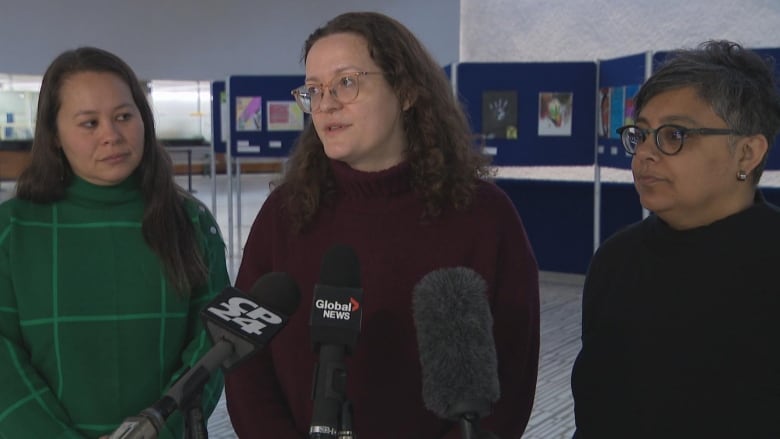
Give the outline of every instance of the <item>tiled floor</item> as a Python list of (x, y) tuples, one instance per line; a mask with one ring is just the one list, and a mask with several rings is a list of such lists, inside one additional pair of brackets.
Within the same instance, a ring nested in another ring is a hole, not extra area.
[[(569, 384), (571, 367), (580, 346), (580, 298), (583, 276), (541, 273), (541, 347), (539, 373), (535, 405), (524, 439), (567, 439), (572, 437), (574, 423), (572, 410), (573, 406)], [(233, 233), (234, 247), (237, 254), (246, 238), (252, 221), (268, 192), (268, 182), (276, 175), (260, 175), (254, 174), (241, 176), (241, 233)], [(212, 439), (236, 439), (229, 420), (223, 398), (208, 422), (209, 434)], [(227, 180), (222, 176), (217, 179), (217, 199), (216, 216), (227, 240)], [(193, 177), (193, 187), (196, 191), (195, 195), (211, 208), (211, 179), (204, 177)], [(240, 257), (236, 256), (233, 260), (235, 273), (240, 262)], [(232, 221), (237, 227), (237, 215)], [(186, 187), (186, 180), (179, 180)]]

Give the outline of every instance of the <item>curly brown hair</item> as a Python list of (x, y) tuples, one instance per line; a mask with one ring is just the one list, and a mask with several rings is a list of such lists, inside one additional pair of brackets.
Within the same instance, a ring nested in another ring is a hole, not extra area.
[[(310, 49), (319, 39), (333, 34), (348, 33), (357, 35), (365, 40), (370, 55), (384, 73), (386, 79), (400, 101), (413, 103), (403, 114), (403, 123), (407, 145), (405, 156), (411, 168), (411, 188), (425, 201), (424, 217), (433, 218), (439, 216), (444, 208), (463, 209), (469, 205), (473, 197), (478, 179), (490, 177), (489, 160), (475, 148), (469, 123), (445, 73), (415, 36), (399, 22), (385, 15), (369, 12), (352, 12), (337, 16), (309, 36), (304, 45), (301, 61), (305, 63)], [(285, 174), (279, 183), (285, 188), (285, 204), (295, 230), (299, 231), (312, 221), (320, 206), (332, 199), (335, 192), (335, 183), (323, 145), (309, 119), (290, 156)]]

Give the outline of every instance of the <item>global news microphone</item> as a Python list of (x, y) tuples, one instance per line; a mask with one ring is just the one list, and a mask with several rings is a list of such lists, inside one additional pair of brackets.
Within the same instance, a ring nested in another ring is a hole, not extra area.
[[(306, 439), (314, 426), (320, 434), (333, 434), (312, 416), (315, 405), (312, 395), (316, 364), (323, 359), (312, 347), (311, 311), (324, 256), (335, 243), (351, 247), (359, 259), (362, 321), (352, 353), (330, 361), (345, 386), (331, 393), (352, 403), (352, 428), (359, 439), (460, 439), (461, 426), (426, 409), (422, 394), (422, 374), (412, 309), (412, 290), (425, 275), (443, 267), (468, 267), (485, 280), (484, 296), (492, 315), (500, 396), (481, 420), (482, 427), (505, 439), (519, 438), (526, 427), (534, 398), (539, 348), (539, 307), (537, 265), (517, 210), (505, 193), (489, 181), (490, 174), (486, 158), (474, 148), (469, 125), (442, 69), (407, 27), (388, 16), (376, 13), (348, 13), (337, 16), (306, 38), (303, 54), (306, 80), (292, 92), (302, 111), (310, 114), (279, 181), (261, 207), (246, 242), (236, 286), (243, 290), (262, 274), (273, 271), (288, 272), (300, 286), (302, 305), (270, 346), (226, 376), (227, 407), (235, 430), (241, 438)], [(333, 407), (326, 414), (332, 420)]]

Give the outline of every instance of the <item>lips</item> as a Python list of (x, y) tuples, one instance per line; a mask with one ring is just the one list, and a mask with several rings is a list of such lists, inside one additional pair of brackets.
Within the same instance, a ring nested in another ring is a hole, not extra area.
[(667, 181), (665, 178), (658, 176), (650, 174), (640, 174), (635, 177), (635, 181), (643, 185), (650, 185), (658, 183)]
[(326, 130), (329, 131), (337, 131), (342, 129), (346, 127), (346, 125), (338, 124), (334, 124), (326, 126)]
[(125, 159), (125, 158), (129, 156), (129, 153), (121, 153), (119, 154), (115, 154), (104, 158), (100, 160), (100, 161), (109, 163), (121, 161)]

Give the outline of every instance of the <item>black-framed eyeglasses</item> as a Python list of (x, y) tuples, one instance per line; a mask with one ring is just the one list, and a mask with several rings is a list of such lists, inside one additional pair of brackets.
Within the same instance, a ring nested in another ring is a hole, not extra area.
[(374, 74), (384, 74), (381, 72), (375, 72), (363, 71), (361, 72), (353, 72), (344, 74), (333, 79), (327, 84), (305, 84), (291, 91), (302, 111), (306, 113), (311, 113), (318, 110), (327, 87), (332, 97), (343, 104), (349, 103), (353, 101), (357, 98), (359, 90), (359, 79), (361, 76)]
[(664, 124), (655, 129), (647, 129), (641, 128), (635, 125), (628, 125), (621, 127), (616, 130), (621, 137), (622, 143), (626, 152), (632, 155), (636, 154), (637, 147), (644, 142), (652, 134), (654, 134), (655, 145), (660, 152), (667, 155), (675, 155), (682, 149), (685, 139), (692, 135), (743, 135), (737, 131), (731, 129), (709, 128), (687, 128), (682, 126), (671, 124)]

